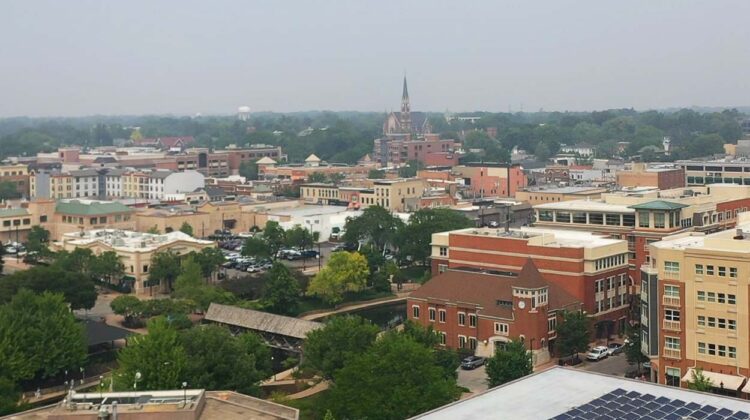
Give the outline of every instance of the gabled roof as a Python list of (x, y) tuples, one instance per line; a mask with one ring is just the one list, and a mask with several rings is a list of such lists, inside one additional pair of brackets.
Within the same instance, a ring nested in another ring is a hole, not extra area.
[(477, 306), (479, 315), (509, 319), (513, 318), (513, 306), (499, 305), (499, 301), (513, 302), (513, 287), (519, 287), (533, 289), (548, 287), (549, 297), (549, 310), (557, 310), (581, 303), (577, 299), (556, 285), (546, 281), (529, 258), (518, 275), (511, 273), (487, 273), (457, 269), (447, 271), (433, 278), (418, 289), (411, 293), (411, 298), (450, 302), (462, 302), (462, 304), (472, 304)]
[(244, 328), (256, 331), (265, 332), (301, 339), (305, 339), (308, 333), (312, 331), (324, 327), (321, 323), (289, 317), (227, 305), (211, 303), (205, 316), (205, 320)]
[(272, 164), (276, 164), (277, 162), (273, 159), (267, 156), (260, 159), (256, 162), (256, 164), (263, 165)]
[(305, 160), (305, 162), (319, 162), (322, 160), (314, 154), (310, 154)]
[(59, 201), (56, 206), (55, 212), (70, 215), (92, 216), (97, 215), (104, 215), (116, 213), (132, 213), (134, 210), (118, 202), (95, 202), (85, 203), (78, 200), (71, 200), (69, 201)]
[(661, 200), (656, 200), (648, 202), (629, 206), (629, 208), (640, 210), (675, 210), (688, 207), (688, 205), (677, 203)]

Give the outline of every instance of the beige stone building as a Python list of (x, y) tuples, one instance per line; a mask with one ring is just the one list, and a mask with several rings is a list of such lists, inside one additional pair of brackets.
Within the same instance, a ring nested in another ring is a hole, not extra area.
[(398, 178), (396, 179), (371, 180), (368, 187), (339, 187), (329, 184), (303, 184), (300, 189), (301, 198), (304, 202), (312, 204), (347, 204), (352, 207), (364, 209), (370, 206), (377, 205), (384, 207), (390, 211), (403, 212), (407, 210), (407, 199), (420, 199), (430, 187), (426, 180), (418, 178)]
[(570, 187), (540, 188), (529, 188), (516, 192), (515, 199), (533, 205), (559, 202), (577, 200), (597, 200), (601, 198), (603, 193), (609, 192), (606, 188), (590, 187), (568, 186)]
[(199, 252), (203, 249), (216, 246), (215, 242), (197, 239), (178, 231), (165, 234), (152, 234), (130, 231), (111, 229), (97, 229), (64, 234), (60, 240), (52, 243), (50, 247), (53, 251), (67, 250), (72, 251), (77, 248), (91, 249), (94, 254), (98, 255), (107, 251), (113, 251), (117, 253), (125, 268), (125, 279), (132, 283), (132, 288), (136, 294), (151, 294), (161, 292), (168, 292), (168, 285), (149, 282), (149, 272), (152, 257), (159, 252), (172, 252), (178, 255), (185, 255), (193, 251)]
[(662, 384), (686, 387), (693, 379), (693, 371), (701, 368), (705, 376), (709, 378), (715, 391), (723, 394), (746, 398), (750, 392), (750, 345), (750, 220), (742, 214), (737, 228), (712, 234), (692, 232), (672, 236), (650, 245), (651, 260), (643, 266), (641, 297), (642, 351), (652, 360), (652, 380)]

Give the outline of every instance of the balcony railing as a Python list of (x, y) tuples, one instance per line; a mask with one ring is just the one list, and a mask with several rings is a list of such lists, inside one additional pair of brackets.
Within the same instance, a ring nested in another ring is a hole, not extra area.
[(680, 305), (680, 297), (666, 296), (667, 295), (663, 296), (663, 305), (668, 306), (674, 306), (679, 307)]
[(678, 321), (663, 320), (663, 329), (666, 330), (676, 331), (680, 331), (681, 327), (680, 326), (680, 322)]
[(666, 358), (677, 359), (681, 359), (681, 350), (679, 349), (664, 348), (663, 353), (664, 357)]

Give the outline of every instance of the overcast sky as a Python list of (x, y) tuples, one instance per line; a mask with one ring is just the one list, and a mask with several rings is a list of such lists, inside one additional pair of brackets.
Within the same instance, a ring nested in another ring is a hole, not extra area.
[(413, 110), (445, 111), (512, 110), (586, 110), (626, 107), (640, 109), (691, 106), (750, 106), (750, 0), (499, 1), (371, 0), (367, 1), (129, 0), (111, 1), (5, 0), (0, 3), (0, 116), (69, 116), (99, 114), (231, 114), (242, 104), (256, 111), (348, 110), (379, 111), (399, 108), (402, 74), (407, 73)]

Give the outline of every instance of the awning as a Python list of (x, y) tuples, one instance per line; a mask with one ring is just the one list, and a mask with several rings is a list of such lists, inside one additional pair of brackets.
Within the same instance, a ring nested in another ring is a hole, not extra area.
[[(737, 390), (741, 387), (746, 378), (742, 376), (738, 376), (702, 370), (702, 375), (711, 380), (713, 387), (726, 389)], [(690, 368), (684, 376), (683, 375), (682, 381), (687, 382), (693, 382), (693, 373), (697, 369)], [(747, 388), (749, 387), (747, 385), (743, 390)]]

